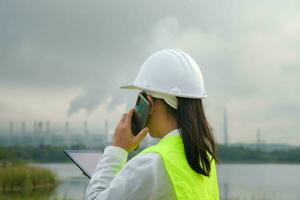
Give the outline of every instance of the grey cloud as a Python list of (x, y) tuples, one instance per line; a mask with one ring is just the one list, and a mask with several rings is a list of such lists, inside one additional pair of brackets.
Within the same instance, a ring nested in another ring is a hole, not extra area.
[[(176, 46), (190, 53), (200, 65), (203, 73), (209, 98), (214, 98), (215, 104), (220, 108), (232, 100), (239, 98), (253, 98), (262, 99), (269, 104), (268, 108), (258, 111), (263, 115), (277, 115), (283, 110), (285, 114), (281, 118), (294, 120), (300, 117), (296, 113), (295, 99), (299, 100), (299, 60), (291, 58), (300, 51), (298, 34), (289, 35), (284, 32), (285, 25), (292, 24), (287, 31), (293, 31), (293, 25), (292, 21), (300, 19), (299, 12), (300, 5), (298, 1), (253, 1), (249, 2), (233, 1), (220, 2), (216, 1), (182, 1), (174, 3), (174, 1), (96, 1), (92, 0), (82, 1), (78, 0), (70, 1), (40, 1), (36, 0), (24, 1), (0, 1), (0, 84), (5, 85), (40, 87), (47, 89), (51, 87), (68, 88), (82, 88), (81, 94), (73, 99), (68, 110), (68, 116), (84, 108), (89, 114), (110, 96), (112, 100), (109, 105), (109, 109), (113, 109), (117, 105), (125, 102), (128, 108), (134, 101), (135, 97), (134, 93), (119, 90), (118, 85), (133, 80), (141, 64), (153, 51), (170, 46)], [(282, 94), (289, 98), (282, 98), (282, 107), (278, 106), (272, 99), (280, 98)], [(222, 109), (212, 109), (212, 116), (219, 115)], [(281, 90), (280, 95), (274, 91)], [(274, 64), (270, 62), (274, 58)]]

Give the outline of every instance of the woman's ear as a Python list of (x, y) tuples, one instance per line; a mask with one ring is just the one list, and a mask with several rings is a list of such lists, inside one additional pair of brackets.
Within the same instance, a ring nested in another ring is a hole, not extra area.
[(147, 95), (147, 98), (150, 103), (151, 106), (150, 113), (151, 114), (153, 108), (154, 102), (154, 101), (152, 97), (153, 96)]

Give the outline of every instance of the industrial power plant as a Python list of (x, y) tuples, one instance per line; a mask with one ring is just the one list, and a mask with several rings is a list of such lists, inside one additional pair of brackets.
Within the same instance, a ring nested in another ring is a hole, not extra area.
[[(26, 122), (25, 120), (20, 123), (22, 124), (17, 124), (13, 121), (9, 121), (9, 132), (0, 134), (0, 146), (38, 146), (42, 145), (61, 146), (68, 146), (83, 145), (87, 147), (96, 147), (106, 145), (111, 141), (112, 133), (109, 133), (108, 120), (104, 120), (104, 131), (100, 132), (93, 132), (89, 130), (88, 124), (87, 120), (83, 122), (82, 131), (78, 130), (73, 130), (69, 121), (65, 121), (63, 129), (53, 128), (52, 130), (50, 121), (40, 121)], [(17, 130), (16, 126), (20, 127)]]

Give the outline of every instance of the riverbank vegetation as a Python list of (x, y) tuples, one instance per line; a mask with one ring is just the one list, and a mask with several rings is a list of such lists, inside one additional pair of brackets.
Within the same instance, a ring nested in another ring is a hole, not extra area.
[[(279, 150), (265, 151), (259, 148), (255, 149), (251, 149), (240, 146), (228, 146), (219, 144), (217, 147), (217, 154), (219, 159), (221, 163), (300, 163), (300, 147), (297, 147), (286, 150)], [(64, 149), (68, 148), (65, 146), (46, 146), (42, 145), (37, 147), (29, 146), (20, 146), (4, 147), (0, 147), (0, 161), (9, 161), (16, 162), (23, 161), (43, 163), (66, 162), (71, 162), (68, 157), (64, 153)], [(136, 151), (130, 152), (129, 155), (129, 159), (139, 153), (143, 149), (141, 148)], [(82, 145), (78, 146), (68, 147), (71, 149), (86, 149), (86, 147)], [(103, 152), (104, 147), (98, 149)]]
[(33, 166), (30, 166), (23, 163), (16, 163), (2, 162), (0, 169), (0, 193), (5, 193), (9, 192), (10, 193), (14, 192), (21, 193), (19, 192), (25, 193), (29, 192), (33, 190), (38, 190), (45, 189), (50, 190), (55, 187), (57, 183), (56, 176), (52, 172), (47, 169), (42, 168)]
[(261, 149), (257, 148), (258, 149), (249, 149), (242, 146), (234, 146), (218, 145), (217, 150), (217, 154), (222, 164), (223, 163), (288, 163), (292, 164), (295, 163), (299, 164), (300, 162), (300, 147), (294, 148), (287, 150), (281, 150), (265, 151)]
[[(57, 182), (56, 177), (50, 170), (35, 166), (27, 165), (25, 159), (19, 156), (16, 152), (9, 149), (5, 149), (1, 148), (0, 151), (0, 194), (2, 195), (10, 193), (26, 193), (38, 190), (51, 190), (56, 187)], [(26, 153), (25, 149), (23, 153)]]

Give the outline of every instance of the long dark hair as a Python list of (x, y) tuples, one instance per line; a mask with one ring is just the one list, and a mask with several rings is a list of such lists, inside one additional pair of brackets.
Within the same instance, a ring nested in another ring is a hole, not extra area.
[[(177, 110), (170, 106), (164, 101), (163, 101), (166, 107), (168, 113), (176, 119), (178, 128), (184, 145), (185, 154), (190, 167), (196, 172), (206, 176), (209, 176), (211, 168), (210, 164), (213, 158), (217, 162), (215, 142), (212, 129), (207, 121), (202, 103), (202, 99), (195, 99), (189, 98), (177, 97), (178, 106)], [(212, 155), (210, 159), (208, 154)]]

